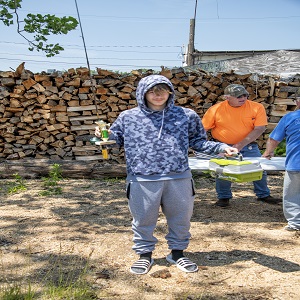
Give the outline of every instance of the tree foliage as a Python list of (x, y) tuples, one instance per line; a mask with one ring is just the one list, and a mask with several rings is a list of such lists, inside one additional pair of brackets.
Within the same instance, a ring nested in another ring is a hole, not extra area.
[[(30, 13), (21, 21), (17, 10), (21, 8), (22, 0), (0, 0), (0, 19), (5, 26), (17, 25), (17, 31), (29, 44), (29, 50), (31, 51), (36, 50), (45, 52), (48, 57), (54, 56), (65, 49), (57, 43), (53, 44), (48, 42), (48, 36), (62, 34), (66, 34), (77, 27), (78, 23), (77, 19), (70, 16), (61, 18), (48, 14), (44, 15), (38, 14), (32, 14)], [(28, 39), (28, 35), (32, 37)]]

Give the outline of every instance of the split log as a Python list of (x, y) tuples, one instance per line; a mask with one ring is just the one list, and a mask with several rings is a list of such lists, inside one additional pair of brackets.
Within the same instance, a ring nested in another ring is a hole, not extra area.
[(40, 178), (49, 176), (49, 173), (54, 164), (59, 164), (61, 169), (61, 173), (64, 178), (87, 179), (126, 177), (126, 166), (123, 164), (104, 163), (83, 161), (65, 160), (31, 159), (23, 159), (21, 160), (10, 160), (0, 161), (0, 178), (13, 178), (16, 173), (23, 178), (30, 179)]

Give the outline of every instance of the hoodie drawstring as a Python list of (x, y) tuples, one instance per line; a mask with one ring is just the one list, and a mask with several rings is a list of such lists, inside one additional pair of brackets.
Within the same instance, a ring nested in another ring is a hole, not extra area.
[(163, 127), (164, 121), (164, 111), (163, 109), (162, 121), (158, 136), (158, 139), (160, 139)]

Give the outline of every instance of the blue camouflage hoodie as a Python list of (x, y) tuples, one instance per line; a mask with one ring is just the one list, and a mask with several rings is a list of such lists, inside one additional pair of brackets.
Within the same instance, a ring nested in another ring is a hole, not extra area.
[[(209, 154), (217, 154), (224, 151), (227, 145), (215, 142), (207, 141), (207, 136), (205, 130), (199, 117), (193, 110), (173, 105), (175, 96), (173, 85), (167, 78), (161, 75), (150, 75), (140, 80), (136, 91), (137, 107), (122, 112), (110, 128), (111, 134), (109, 139), (115, 139), (118, 145), (124, 146), (127, 170), (127, 180), (137, 181), (146, 180), (162, 180), (180, 178), (189, 178), (192, 176), (189, 168), (188, 159), (188, 151), (189, 147), (198, 152), (203, 152)], [(145, 95), (148, 90), (160, 83), (164, 83), (168, 85), (172, 92), (163, 111), (154, 111), (148, 108), (145, 102)]]

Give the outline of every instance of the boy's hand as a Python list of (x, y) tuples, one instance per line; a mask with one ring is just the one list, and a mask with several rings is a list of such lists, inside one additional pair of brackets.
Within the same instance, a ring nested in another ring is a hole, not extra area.
[(99, 127), (97, 127), (99, 126), (95, 127), (95, 133), (94, 133), (96, 137), (102, 138), (101, 137), (101, 132)]
[(231, 156), (238, 153), (239, 152), (237, 148), (232, 147), (228, 147), (224, 149), (225, 155), (227, 156)]
[[(96, 128), (95, 126), (95, 133), (94, 131), (95, 136), (99, 137), (100, 139), (102, 137), (100, 128), (99, 127), (98, 125)], [(108, 128), (108, 132), (110, 135), (111, 132)]]

